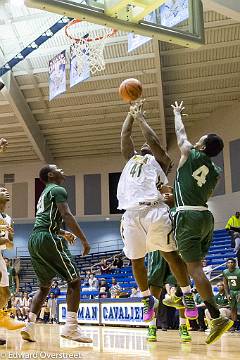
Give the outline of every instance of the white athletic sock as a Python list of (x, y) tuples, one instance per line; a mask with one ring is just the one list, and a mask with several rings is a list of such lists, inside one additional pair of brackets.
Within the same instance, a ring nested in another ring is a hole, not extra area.
[(143, 297), (147, 297), (151, 295), (151, 293), (149, 289), (145, 291), (143, 291), (141, 292), (142, 296)]
[(182, 293), (184, 294), (191, 293), (191, 289), (190, 284), (189, 286), (183, 287), (181, 287)]
[(37, 319), (37, 315), (31, 312), (29, 314), (29, 321), (33, 323), (35, 323)]
[(74, 325), (78, 324), (77, 317), (77, 313), (73, 312), (72, 312), (67, 311), (66, 320), (66, 325)]
[(158, 319), (154, 318), (149, 322), (149, 326), (156, 326), (156, 322), (157, 320)]
[(182, 325), (186, 325), (186, 318), (181, 318), (180, 316), (179, 321), (180, 327)]

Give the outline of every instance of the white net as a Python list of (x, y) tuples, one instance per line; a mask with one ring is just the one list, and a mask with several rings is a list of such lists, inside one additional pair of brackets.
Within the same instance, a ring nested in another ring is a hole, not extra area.
[(86, 59), (87, 58), (89, 62), (89, 66), (91, 74), (94, 74), (105, 69), (104, 50), (107, 41), (109, 37), (114, 35), (115, 31), (106, 27), (105, 27), (83, 21), (75, 23), (68, 28), (66, 33), (69, 37), (73, 43), (73, 50), (75, 54), (77, 59), (77, 64), (78, 72), (80, 75), (83, 71)]

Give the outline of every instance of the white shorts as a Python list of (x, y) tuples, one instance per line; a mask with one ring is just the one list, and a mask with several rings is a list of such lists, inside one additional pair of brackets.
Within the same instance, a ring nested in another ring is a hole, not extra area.
[(5, 261), (3, 258), (1, 251), (0, 252), (0, 287), (8, 287), (9, 285), (9, 278)]
[(124, 244), (124, 254), (130, 259), (137, 259), (145, 257), (146, 254), (153, 251), (160, 250), (164, 252), (171, 252), (177, 250), (176, 244), (173, 235), (172, 221), (169, 212), (169, 208), (164, 206), (151, 207), (143, 210), (127, 210), (122, 217), (121, 226), (121, 234)]

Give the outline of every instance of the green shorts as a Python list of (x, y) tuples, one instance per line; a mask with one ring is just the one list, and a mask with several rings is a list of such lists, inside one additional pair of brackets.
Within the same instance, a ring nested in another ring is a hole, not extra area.
[(34, 231), (30, 236), (28, 246), (29, 251), (33, 267), (38, 279), (40, 285), (47, 285), (51, 284), (53, 278), (58, 275), (67, 282), (71, 282), (79, 278), (79, 273), (76, 265), (68, 248), (66, 240), (62, 237), (51, 233), (47, 231)]
[(237, 308), (238, 304), (240, 304), (240, 290), (230, 290), (231, 301), (230, 302), (230, 308), (233, 309)]
[(179, 211), (175, 216), (175, 238), (178, 248), (178, 250), (182, 257), (185, 262), (195, 262), (199, 261), (207, 255), (212, 240), (214, 228), (214, 219), (212, 213), (209, 211), (197, 211), (187, 210), (185, 211)]
[(168, 263), (166, 261), (161, 255), (160, 251), (155, 251), (148, 254), (148, 282), (149, 286), (155, 286), (161, 288), (163, 288), (165, 284), (170, 283), (168, 284), (174, 285), (178, 283), (171, 273)]

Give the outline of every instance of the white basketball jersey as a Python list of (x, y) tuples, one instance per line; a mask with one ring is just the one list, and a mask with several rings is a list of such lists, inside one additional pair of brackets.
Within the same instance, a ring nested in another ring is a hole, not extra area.
[[(2, 228), (1, 225), (6, 225), (11, 226), (12, 222), (12, 220), (10, 216), (9, 215), (0, 213), (0, 238), (8, 239), (9, 233), (8, 235), (8, 231), (5, 231), (3, 226)], [(6, 250), (6, 245), (0, 245), (0, 251), (2, 250)]]
[(146, 205), (140, 203), (153, 202), (159, 200), (164, 202), (164, 199), (158, 189), (161, 184), (166, 185), (168, 181), (166, 176), (158, 162), (155, 160), (154, 156), (148, 154), (144, 156), (139, 155), (135, 155), (128, 161), (123, 170), (118, 185), (117, 196), (119, 203), (118, 209), (124, 210), (131, 209), (143, 209)]

